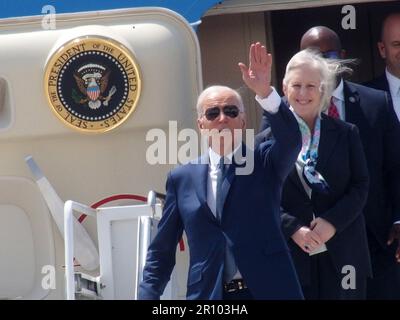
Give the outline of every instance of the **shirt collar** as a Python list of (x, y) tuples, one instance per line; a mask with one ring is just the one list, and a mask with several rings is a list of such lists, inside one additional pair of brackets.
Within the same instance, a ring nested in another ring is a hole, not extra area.
[(332, 97), (333, 97), (338, 100), (343, 101), (344, 101), (344, 94), (343, 90), (344, 88), (343, 79), (341, 79), (339, 84), (336, 88), (332, 93)]
[(386, 69), (385, 71), (389, 86), (391, 95), (394, 97), (397, 96), (400, 86), (400, 79), (396, 77), (389, 72), (387, 68)]
[[(209, 152), (210, 162), (211, 167), (216, 168), (218, 165), (221, 157), (222, 156), (217, 153), (211, 148), (209, 148)], [(233, 155), (233, 154), (237, 152), (241, 146), (241, 144), (238, 144), (238, 146), (232, 152), (227, 155), (223, 156), (229, 160), (228, 164), (229, 163), (232, 163)]]
[[(296, 113), (294, 110), (294, 109), (290, 104), (289, 109), (291, 110), (297, 121), (299, 123), (303, 122), (307, 127), (308, 129), (308, 127), (305, 123), (303, 119), (298, 115)], [(321, 119), (321, 114), (319, 114), (318, 113), (317, 118)]]

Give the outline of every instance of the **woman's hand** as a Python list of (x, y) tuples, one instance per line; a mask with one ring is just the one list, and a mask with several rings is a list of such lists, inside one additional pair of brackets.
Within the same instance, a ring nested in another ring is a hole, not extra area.
[(319, 247), (323, 244), (323, 242), (320, 236), (315, 232), (309, 228), (305, 226), (303, 226), (292, 235), (291, 237), (293, 240), (304, 252), (309, 253)]
[(333, 225), (323, 218), (318, 217), (311, 221), (310, 228), (316, 233), (317, 233), (324, 243), (331, 239), (335, 234), (336, 233), (336, 229)]

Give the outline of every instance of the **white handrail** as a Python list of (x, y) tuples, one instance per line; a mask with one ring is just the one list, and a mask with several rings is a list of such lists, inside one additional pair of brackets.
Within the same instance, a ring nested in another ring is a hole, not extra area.
[[(141, 217), (138, 219), (138, 223), (137, 246), (138, 258), (136, 262), (136, 281), (135, 296), (137, 300), (139, 292), (139, 285), (142, 280), (143, 275), (143, 271), (145, 264), (147, 255), (147, 251), (151, 241), (151, 235), (152, 221), (150, 217)], [(157, 197), (156, 192), (150, 190), (147, 197), (147, 204), (151, 207), (152, 217), (154, 218), (156, 210), (155, 209)]]
[[(151, 240), (151, 231), (152, 223), (151, 219), (156, 213), (156, 207), (159, 208), (155, 200), (155, 195), (150, 195), (148, 205), (135, 205), (108, 207), (94, 209), (86, 205), (70, 200), (66, 201), (64, 207), (65, 252), (66, 296), (67, 300), (75, 300), (74, 256), (74, 219), (73, 212), (81, 213), (98, 218), (101, 214), (110, 217), (110, 214), (118, 220), (132, 218), (138, 218), (137, 258), (136, 280), (135, 296), (137, 297), (139, 283), (142, 277), (142, 270), (144, 266), (147, 253), (147, 249)], [(146, 206), (149, 210), (142, 211)]]
[(66, 277), (66, 292), (67, 300), (75, 300), (75, 292), (74, 269), (74, 235), (73, 224), (74, 220), (73, 213), (74, 210), (81, 213), (92, 216), (96, 216), (96, 209), (91, 208), (88, 206), (69, 200), (65, 202), (64, 209), (64, 220), (65, 242), (65, 255)]
[[(25, 160), (34, 177), (37, 185), (47, 205), (57, 227), (64, 238), (64, 215), (63, 217), (65, 203), (59, 196), (54, 188), (45, 176), (35, 161), (32, 156), (27, 156)], [(98, 268), (99, 264), (99, 255), (96, 246), (84, 227), (79, 223), (77, 219), (73, 218), (75, 243), (74, 251), (75, 257), (83, 268), (90, 271)]]

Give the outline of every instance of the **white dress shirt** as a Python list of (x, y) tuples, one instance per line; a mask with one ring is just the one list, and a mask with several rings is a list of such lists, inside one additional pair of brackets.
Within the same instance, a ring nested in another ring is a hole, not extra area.
[[(209, 156), (210, 160), (208, 172), (207, 189), (207, 203), (209, 207), (216, 218), (216, 196), (217, 182), (218, 166), (221, 156), (213, 150), (214, 149), (209, 148)], [(233, 153), (237, 151), (241, 146), (239, 145), (234, 151), (224, 157), (229, 160), (227, 164), (232, 163)]]
[(275, 89), (275, 88), (272, 87), (272, 91), (269, 96), (268, 96), (264, 98), (260, 98), (257, 94), (255, 98), (256, 100), (264, 110), (274, 115), (277, 111), (278, 112), (281, 101), (281, 98)]
[[(218, 165), (221, 158), (221, 155), (220, 155), (210, 148), (209, 149), (209, 160), (210, 160), (208, 172), (207, 187), (207, 203), (213, 214), (216, 218), (216, 199), (217, 185)], [(227, 159), (228, 164), (232, 163), (233, 154), (242, 146), (238, 145), (233, 152), (225, 156)], [(242, 277), (240, 273), (239, 268), (233, 278), (234, 279), (241, 279)]]
[(386, 77), (388, 81), (389, 85), (390, 92), (394, 109), (398, 119), (399, 119), (400, 122), (400, 79), (393, 75), (386, 69), (385, 74), (386, 72)]

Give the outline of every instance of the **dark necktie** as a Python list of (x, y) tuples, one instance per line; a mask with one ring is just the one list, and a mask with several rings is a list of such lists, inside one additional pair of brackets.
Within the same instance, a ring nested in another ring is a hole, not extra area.
[(336, 119), (340, 119), (340, 115), (339, 114), (338, 109), (334, 102), (334, 97), (331, 97), (331, 100), (330, 105), (328, 111), (328, 116), (332, 117)]
[(221, 221), (223, 206), (224, 206), (223, 199), (223, 195), (222, 188), (223, 184), (226, 174), (226, 162), (224, 157), (221, 157), (217, 168), (217, 178), (216, 199), (216, 216), (219, 221)]
[[(221, 221), (223, 208), (224, 205), (223, 200), (223, 184), (226, 177), (227, 169), (227, 159), (221, 156), (218, 166), (217, 178), (216, 201), (216, 216), (219, 221)], [(224, 279), (225, 282), (230, 282), (237, 271), (237, 267), (236, 266), (234, 257), (231, 249), (232, 243), (224, 233), (226, 240), (225, 256)]]

